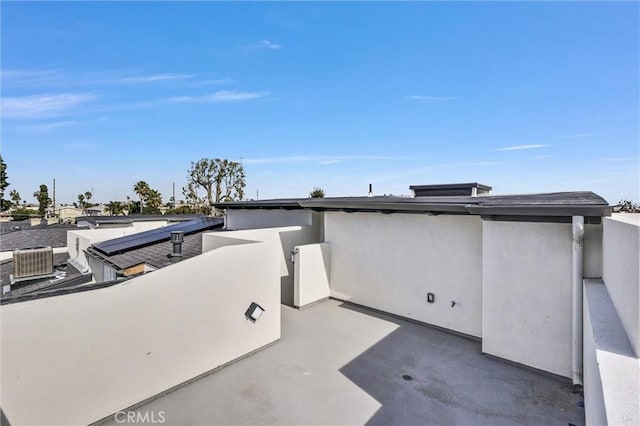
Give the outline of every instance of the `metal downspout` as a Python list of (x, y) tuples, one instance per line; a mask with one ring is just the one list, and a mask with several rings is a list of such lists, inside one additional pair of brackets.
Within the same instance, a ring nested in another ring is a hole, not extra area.
[(583, 354), (583, 248), (584, 222), (584, 217), (580, 216), (573, 216), (572, 219), (572, 310), (572, 380), (573, 384), (582, 386)]

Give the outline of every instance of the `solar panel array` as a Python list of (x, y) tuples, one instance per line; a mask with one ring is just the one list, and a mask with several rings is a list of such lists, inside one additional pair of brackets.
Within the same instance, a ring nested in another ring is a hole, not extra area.
[(211, 229), (221, 228), (224, 224), (224, 220), (220, 218), (203, 218), (175, 224), (126, 236), (97, 243), (93, 245), (94, 249), (108, 256), (121, 253), (170, 239), (171, 232), (176, 231), (182, 231), (186, 235)]

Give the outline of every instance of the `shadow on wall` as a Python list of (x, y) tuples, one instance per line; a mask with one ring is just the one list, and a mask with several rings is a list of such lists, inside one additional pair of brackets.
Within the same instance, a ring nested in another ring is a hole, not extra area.
[(536, 424), (584, 424), (584, 410), (578, 406), (582, 398), (571, 393), (571, 385), (542, 374), (481, 355), (481, 343), (433, 328), (401, 320), (344, 302), (341, 307), (398, 324), (398, 328), (340, 369), (341, 373), (380, 403), (381, 407), (366, 424)]

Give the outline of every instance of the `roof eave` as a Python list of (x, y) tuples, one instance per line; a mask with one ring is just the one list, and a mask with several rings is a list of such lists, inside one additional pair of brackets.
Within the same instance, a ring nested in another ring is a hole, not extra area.
[(322, 201), (310, 200), (300, 202), (301, 207), (319, 210), (337, 210), (360, 211), (387, 211), (423, 213), (435, 212), (440, 213), (445, 213), (449, 212), (456, 213), (466, 213), (467, 211), (464, 204), (450, 204), (428, 203), (406, 202), (359, 202), (355, 203), (351, 202), (326, 200)]
[(466, 207), (470, 214), (479, 215), (492, 215), (515, 216), (554, 216), (558, 217), (565, 216), (588, 216), (593, 217), (598, 216), (602, 217), (611, 215), (611, 207), (607, 205), (536, 205), (492, 206), (470, 205)]

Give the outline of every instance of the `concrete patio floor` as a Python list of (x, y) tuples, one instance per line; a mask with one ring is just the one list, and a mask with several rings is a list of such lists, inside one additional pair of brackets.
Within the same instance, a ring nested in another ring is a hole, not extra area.
[[(570, 384), (549, 376), (482, 355), (480, 342), (334, 300), (328, 300), (300, 311), (282, 305), (282, 337), (279, 342), (229, 366), (138, 407), (139, 414), (149, 413), (157, 422), (161, 411), (166, 424), (185, 425), (228, 424), (329, 425), (347, 424), (414, 425), (444, 424), (451, 425), (506, 424), (553, 425), (584, 424), (584, 409), (579, 406), (584, 398), (572, 393)], [(104, 423), (111, 425), (123, 424), (111, 418)]]

